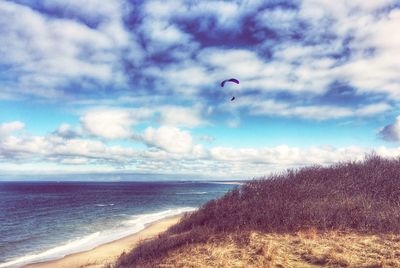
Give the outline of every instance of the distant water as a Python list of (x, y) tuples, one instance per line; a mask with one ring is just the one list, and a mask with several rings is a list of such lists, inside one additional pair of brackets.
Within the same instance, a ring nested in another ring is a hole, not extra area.
[(225, 192), (237, 186), (202, 182), (0, 182), (0, 267), (19, 267), (26, 264), (59, 258), (69, 254), (90, 249), (98, 245), (109, 242), (139, 231), (143, 229), (145, 225), (166, 217), (193, 210), (209, 200), (222, 196)]

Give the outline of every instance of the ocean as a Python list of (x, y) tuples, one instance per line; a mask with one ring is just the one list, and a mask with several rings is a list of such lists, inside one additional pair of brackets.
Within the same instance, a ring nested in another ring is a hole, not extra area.
[(27, 264), (60, 258), (66, 255), (91, 249), (101, 244), (107, 243), (142, 230), (146, 225), (155, 221), (184, 212), (193, 210), (210, 200), (219, 197), (236, 186), (211, 182), (0, 182), (0, 267), (19, 267)]

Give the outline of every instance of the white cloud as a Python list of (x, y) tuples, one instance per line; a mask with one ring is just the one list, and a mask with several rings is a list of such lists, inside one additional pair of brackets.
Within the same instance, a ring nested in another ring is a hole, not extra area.
[[(21, 136), (14, 136), (13, 131), (20, 130), (23, 124), (21, 122), (12, 124), (4, 124), (0, 127), (6, 131), (0, 140), (0, 167), (8, 166), (10, 170), (18, 171), (17, 163), (32, 168), (31, 162), (39, 166), (70, 170), (91, 171), (107, 168), (108, 172), (122, 168), (127, 171), (145, 172), (150, 173), (159, 172), (175, 174), (201, 174), (211, 176), (219, 176), (241, 178), (251, 178), (292, 167), (297, 167), (316, 164), (327, 165), (338, 161), (359, 160), (373, 150), (379, 155), (386, 157), (400, 157), (400, 147), (394, 148), (382, 146), (375, 148), (366, 148), (355, 146), (336, 148), (332, 146), (313, 146), (306, 148), (294, 147), (283, 145), (273, 147), (241, 148), (234, 148), (217, 146), (206, 150), (201, 144), (193, 145), (193, 139), (190, 133), (173, 127), (147, 128), (143, 133), (141, 137), (151, 148), (136, 151), (128, 146), (110, 146), (105, 142), (84, 138), (65, 138), (59, 135), (35, 136), (27, 133)], [(60, 128), (68, 128), (64, 126)]]
[(1, 158), (6, 160), (7, 162), (20, 161), (36, 162), (39, 161), (46, 161), (61, 163), (83, 162), (84, 158), (88, 163), (91, 162), (106, 161), (110, 164), (121, 161), (126, 162), (136, 156), (136, 152), (130, 148), (124, 148), (116, 146), (108, 146), (104, 143), (99, 141), (79, 138), (67, 139), (57, 136), (52, 135), (46, 136), (34, 136), (30, 135), (19, 137), (9, 135), (1, 140), (0, 143)]
[[(134, 134), (133, 127), (138, 124), (146, 122), (151, 123), (152, 118), (157, 117), (157, 121), (162, 125), (174, 128), (179, 127), (198, 127), (209, 123), (203, 117), (202, 113), (203, 107), (196, 105), (192, 107), (167, 105), (165, 106), (156, 105), (153, 109), (145, 108), (132, 108), (128, 109), (107, 107), (88, 110), (81, 117), (81, 122), (82, 128), (92, 135), (107, 139), (122, 139), (139, 138)], [(63, 124), (55, 133), (64, 137), (69, 134), (77, 136), (82, 135), (82, 130), (78, 129), (73, 130), (71, 126)]]
[[(272, 100), (268, 100), (262, 101), (251, 98), (242, 97), (236, 101), (236, 108), (248, 107), (250, 114), (257, 115), (271, 115), (285, 117), (293, 117), (309, 119), (323, 120), (336, 119), (350, 117), (368, 117), (386, 112), (392, 109), (392, 106), (386, 103), (378, 103), (360, 106), (361, 107), (343, 107), (331, 105), (294, 105), (288, 102), (280, 102)], [(227, 106), (222, 106), (223, 109), (233, 109)]]
[(184, 1), (179, 0), (175, 1), (172, 2), (165, 6), (165, 2), (158, 0), (149, 0), (151, 1), (146, 1), (143, 6), (143, 13), (153, 19), (158, 19), (162, 21), (168, 21), (174, 13), (183, 13), (187, 11), (187, 7), (185, 6)]
[[(91, 78), (98, 83), (123, 83), (119, 60), (121, 51), (127, 47), (129, 39), (122, 23), (122, 14), (117, 15), (118, 5), (102, 14), (106, 17), (97, 29), (91, 28), (75, 20), (63, 18), (52, 18), (25, 6), (10, 2), (2, 1), (0, 5), (1, 16), (0, 21), (1, 41), (0, 54), (2, 62), (11, 66), (9, 73), (18, 75), (19, 79), (14, 86), (14, 95), (34, 95), (46, 98), (55, 98), (63, 96), (64, 92), (59, 89), (67, 86), (72, 81), (78, 83), (85, 79), (87, 84)], [(65, 8), (69, 7), (78, 12), (83, 10), (79, 1), (72, 1), (69, 6), (64, 3)], [(62, 7), (60, 0), (52, 4), (48, 1), (44, 6), (55, 5)], [(113, 6), (111, 3), (98, 6)], [(89, 5), (94, 6), (94, 1)]]
[(389, 104), (385, 103), (375, 103), (377, 104), (372, 104), (364, 106), (360, 108), (356, 109), (355, 114), (357, 116), (371, 116), (384, 113), (392, 109), (392, 108)]
[(183, 154), (192, 152), (193, 146), (193, 139), (190, 133), (186, 131), (183, 131), (178, 128), (169, 126), (162, 126), (157, 129), (150, 127), (143, 132), (142, 137), (143, 141), (147, 143), (148, 145), (156, 147), (171, 153)]
[[(244, 4), (224, 1), (200, 1), (198, 2), (179, 0), (172, 2), (167, 5), (162, 1), (156, 0), (154, 1), (146, 1), (144, 8), (145, 14), (150, 15), (152, 19), (159, 19), (163, 21), (170, 21), (172, 17), (184, 18), (188, 18), (208, 16), (212, 16), (216, 21), (217, 25), (216, 27), (230, 29), (234, 30), (235, 26), (237, 26), (240, 21), (241, 12), (246, 9), (240, 7)], [(206, 24), (203, 24), (204, 20), (198, 25), (200, 31), (207, 31), (209, 30)]]
[(205, 49), (201, 51), (198, 55), (198, 59), (205, 64), (218, 68), (217, 71), (219, 77), (239, 77), (243, 80), (251, 79), (259, 76), (263, 69), (265, 63), (258, 57), (256, 53), (246, 49), (231, 49), (227, 50), (223, 49)]
[(82, 165), (87, 164), (89, 163), (88, 159), (84, 158), (66, 158), (68, 159), (63, 159), (59, 162), (62, 164), (78, 165)]
[(70, 125), (65, 123), (62, 123), (53, 133), (53, 134), (61, 137), (64, 138), (68, 139), (80, 137), (83, 133), (82, 134), (82, 129), (78, 127), (79, 128), (74, 128)]
[(326, 1), (304, 0), (299, 13), (300, 17), (313, 24), (313, 30), (315, 35), (322, 34), (317, 31), (326, 29), (331, 33), (336, 36), (336, 41), (345, 42), (346, 38), (352, 37), (347, 46), (349, 59), (345, 62), (337, 62), (340, 64), (330, 70), (333, 75), (332, 78), (339, 78), (350, 83), (358, 92), (365, 93), (384, 93), (389, 95), (390, 98), (400, 99), (398, 74), (394, 71), (400, 68), (399, 54), (400, 40), (397, 33), (400, 22), (400, 11), (397, 9), (392, 9), (389, 13), (382, 12), (384, 7), (392, 6), (396, 2), (392, 0), (376, 1)]
[(163, 22), (159, 20), (151, 18), (147, 18), (142, 25), (143, 29), (143, 33), (147, 35), (150, 40), (151, 47), (156, 50), (161, 50), (166, 49), (171, 46), (188, 42), (190, 38), (190, 36), (180, 30), (174, 25), (167, 22)]
[(207, 71), (205, 67), (200, 65), (193, 61), (184, 61), (179, 63), (167, 65), (162, 68), (159, 66), (152, 66), (143, 70), (145, 74), (156, 78), (154, 83), (157, 83), (157, 90), (161, 91), (164, 94), (170, 95), (171, 93), (175, 93), (173, 98), (177, 98), (180, 100), (187, 98), (193, 102), (193, 96), (201, 92), (201, 88), (209, 85), (216, 84), (216, 74), (213, 75)]
[(25, 124), (19, 121), (11, 121), (13, 122), (9, 122), (1, 124), (0, 125), (0, 137), (2, 136), (6, 136), (16, 131), (18, 131), (24, 129), (25, 125)]
[(273, 59), (269, 60), (265, 60), (255, 52), (245, 49), (204, 49), (198, 55), (198, 59), (207, 66), (211, 66), (216, 69), (209, 76), (215, 79), (214, 84), (222, 77), (236, 77), (240, 79), (241, 84), (230, 89), (234, 92), (243, 92), (256, 89), (260, 90), (261, 94), (279, 91), (287, 91), (297, 94), (306, 92), (309, 94), (317, 95), (325, 92), (329, 84), (336, 76), (334, 71), (330, 70), (330, 66), (333, 64), (332, 60), (323, 57), (318, 59), (304, 59), (304, 64), (293, 64), (292, 61), (299, 60), (299, 57), (293, 57), (293, 54), (311, 53), (309, 51), (313, 49), (312, 47), (306, 49), (302, 47), (292, 48), (292, 44), (285, 47), (278, 47)]
[(143, 6), (143, 19), (141, 24), (138, 28), (146, 42), (146, 50), (149, 54), (162, 52), (178, 58), (180, 57), (175, 50), (170, 49), (175, 46), (179, 46), (179, 51), (185, 55), (187, 55), (184, 51), (189, 50), (189, 54), (196, 46), (196, 42), (193, 40), (191, 35), (180, 29), (177, 24), (172, 21), (172, 14), (176, 15), (181, 14), (187, 11), (187, 8), (183, 1), (176, 1), (167, 5), (161, 1), (147, 1)]
[(202, 118), (201, 113), (202, 108), (199, 106), (190, 107), (168, 106), (164, 106), (159, 109), (160, 117), (160, 124), (163, 125), (176, 126), (193, 127), (197, 127), (206, 124), (206, 121)]
[[(340, 161), (357, 160), (361, 160), (371, 150), (355, 146), (340, 148), (335, 148), (330, 146), (310, 147), (305, 149), (301, 149), (297, 147), (290, 147), (286, 145), (279, 146), (268, 148), (237, 148), (217, 147), (210, 149), (210, 153), (213, 159), (220, 161), (237, 162), (241, 162), (251, 164), (263, 164), (265, 168), (269, 165), (285, 168), (293, 166), (301, 166), (313, 164), (320, 164), (322, 165), (329, 164)], [(386, 148), (385, 156), (396, 157), (400, 154), (399, 149), (394, 149)]]
[(132, 128), (138, 121), (148, 117), (152, 114), (150, 111), (146, 109), (141, 110), (127, 109), (95, 109), (87, 112), (81, 117), (81, 123), (83, 128), (91, 134), (97, 136), (108, 139), (127, 139), (132, 138), (133, 134), (133, 130)]
[(71, 0), (67, 1), (59, 0), (42, 0), (40, 4), (44, 7), (48, 9), (61, 9), (66, 13), (70, 15), (75, 15), (81, 18), (88, 17), (93, 18), (101, 20), (99, 21), (105, 20), (111, 17), (113, 18), (119, 16), (119, 9), (122, 2), (118, 0), (110, 0), (106, 2), (99, 0), (86, 0), (84, 6), (80, 0)]
[[(400, 41), (398, 37), (397, 30), (400, 24), (400, 9), (393, 9), (389, 12), (382, 10), (396, 2), (392, 0), (376, 1), (335, 1), (305, 0), (301, 2), (300, 10), (276, 8), (263, 10), (257, 14), (258, 26), (275, 29), (277, 35), (300, 35), (298, 42), (290, 38), (274, 43), (276, 40), (267, 38), (262, 48), (266, 47), (273, 52), (272, 58), (260, 64), (260, 60), (254, 60), (254, 66), (262, 66), (262, 71), (257, 72), (258, 77), (245, 82), (247, 88), (258, 88), (265, 92), (279, 90), (295, 93), (307, 92), (313, 95), (321, 95), (329, 90), (329, 86), (336, 80), (345, 81), (361, 95), (365, 93), (387, 94), (389, 98), (400, 99), (399, 79), (396, 70), (400, 69), (399, 53)], [(300, 29), (298, 25), (308, 25)], [(340, 58), (333, 59), (333, 55)]]

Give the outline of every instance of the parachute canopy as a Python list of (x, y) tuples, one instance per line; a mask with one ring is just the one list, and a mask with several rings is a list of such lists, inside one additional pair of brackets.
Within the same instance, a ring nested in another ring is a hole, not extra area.
[(222, 81), (220, 85), (222, 86), (220, 87), (224, 87), (225, 83), (228, 82), (232, 82), (238, 84), (239, 84), (239, 80), (238, 80), (234, 78), (232, 78)]

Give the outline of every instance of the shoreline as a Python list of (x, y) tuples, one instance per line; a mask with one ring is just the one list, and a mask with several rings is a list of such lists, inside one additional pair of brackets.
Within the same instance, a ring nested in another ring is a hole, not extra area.
[(138, 232), (116, 240), (98, 246), (90, 250), (67, 255), (59, 259), (29, 264), (21, 266), (27, 268), (69, 268), (80, 267), (91, 268), (104, 267), (105, 265), (114, 263), (123, 252), (127, 253), (133, 249), (140, 241), (150, 239), (165, 231), (173, 225), (179, 222), (183, 215), (183, 213), (181, 214), (161, 219), (151, 223), (142, 230)]
[(242, 181), (211, 181), (210, 183), (218, 184), (229, 185), (242, 185), (246, 182), (245, 181), (241, 182)]

